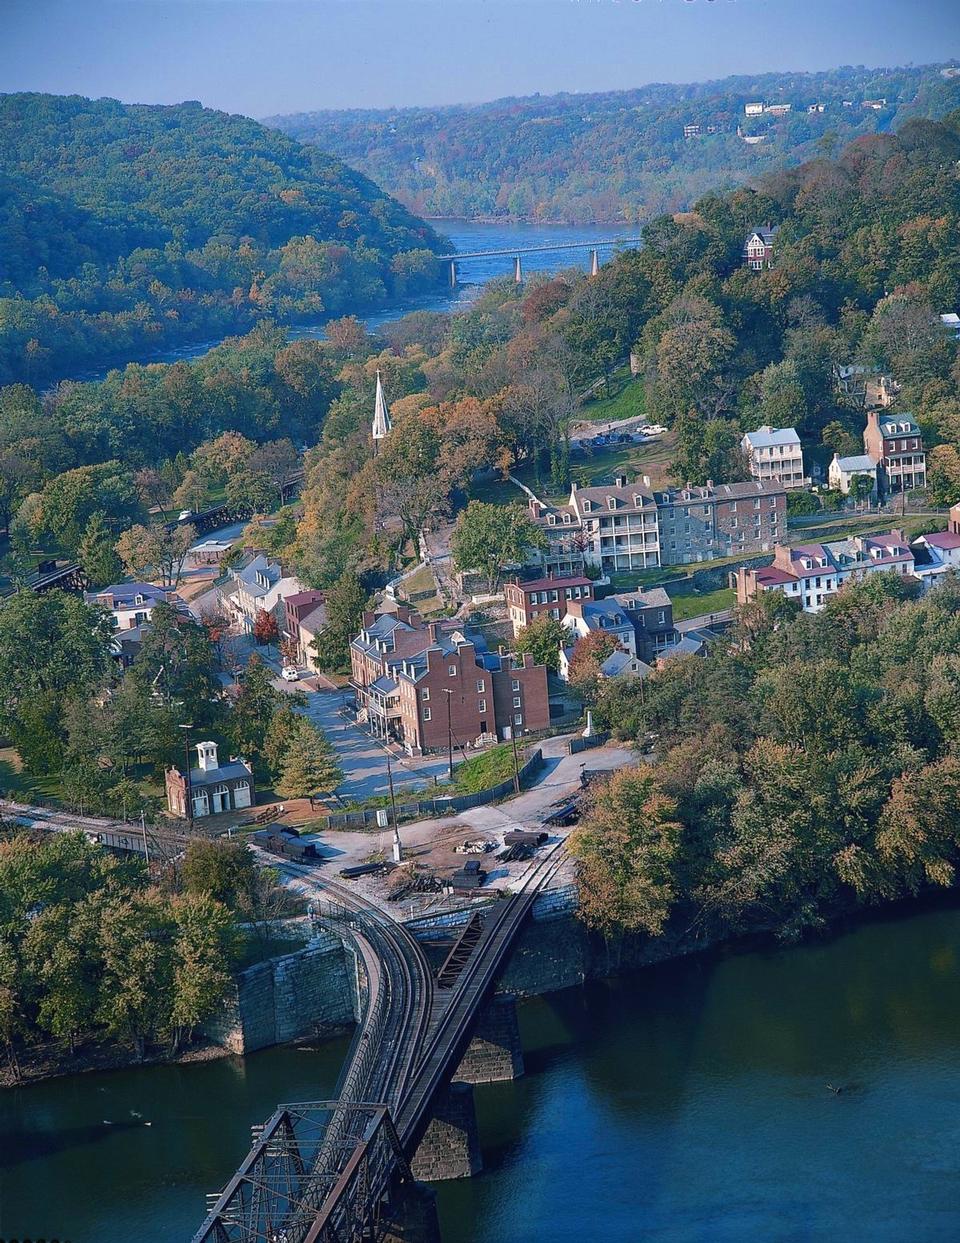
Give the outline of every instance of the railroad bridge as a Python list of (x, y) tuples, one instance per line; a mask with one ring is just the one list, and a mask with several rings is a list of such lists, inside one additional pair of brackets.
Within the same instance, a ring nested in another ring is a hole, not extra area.
[(435, 977), (415, 937), (386, 914), (337, 883), (322, 883), (334, 906), (328, 914), (357, 955), (361, 985), (361, 1018), (333, 1100), (280, 1105), (263, 1127), (255, 1129), (252, 1149), (223, 1192), (210, 1198), (209, 1215), (192, 1243), (434, 1243), (439, 1237), (432, 1200), (423, 1196), (416, 1182), (478, 1173), (480, 1160), (471, 1084), (515, 1077), (523, 1071), (513, 998), (491, 998), (493, 985), (536, 898), (565, 861), (563, 844), (555, 843), (511, 896), (478, 911), (469, 921)]

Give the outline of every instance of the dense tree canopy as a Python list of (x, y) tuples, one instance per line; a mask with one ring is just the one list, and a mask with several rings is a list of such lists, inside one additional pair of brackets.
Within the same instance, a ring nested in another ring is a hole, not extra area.
[(171, 106), (125, 105), (113, 100), (14, 93), (0, 100), (0, 382), (57, 378), (82, 363), (150, 351), (173, 341), (243, 330), (267, 314), (282, 318), (338, 312), (431, 287), (439, 277), (430, 253), (441, 244), (435, 233), (366, 179), (336, 160), (245, 118), (205, 109), (195, 101)]

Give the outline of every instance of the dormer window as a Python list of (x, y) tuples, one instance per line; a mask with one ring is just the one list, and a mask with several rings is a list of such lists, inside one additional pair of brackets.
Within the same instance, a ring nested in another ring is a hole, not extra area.
[(585, 498), (583, 501), (583, 506), (584, 512), (590, 512), (592, 508), (592, 504), (590, 500)]
[(569, 525), (571, 521), (571, 515), (565, 512), (563, 515), (563, 523)]
[(556, 524), (556, 518), (554, 514), (549, 514), (547, 518), (548, 525), (553, 526)]
[(144, 602), (144, 598), (142, 594), (137, 594), (134, 599), (134, 603), (137, 605), (142, 605)]
[(616, 498), (612, 497), (608, 497), (608, 508), (611, 510), (615, 510), (617, 506)]

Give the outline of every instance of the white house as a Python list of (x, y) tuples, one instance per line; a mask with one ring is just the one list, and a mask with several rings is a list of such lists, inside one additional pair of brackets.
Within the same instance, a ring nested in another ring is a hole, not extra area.
[(760, 102), (752, 102), (745, 104), (744, 111), (746, 116), (753, 116), (762, 115), (764, 110), (764, 104), (761, 100)]
[(942, 327), (956, 337), (960, 339), (960, 316), (955, 312), (941, 313), (939, 317)]
[(84, 599), (87, 604), (103, 609), (110, 614), (113, 630), (120, 631), (135, 629), (149, 622), (153, 610), (158, 604), (167, 603), (181, 611), (185, 611), (185, 605), (179, 596), (170, 589), (143, 582), (113, 584), (99, 591), (84, 593)]
[(802, 487), (804, 483), (804, 470), (800, 438), (795, 428), (776, 429), (770, 426), (763, 426), (744, 435), (741, 442), (743, 450), (749, 460), (751, 475), (761, 481), (779, 481), (786, 489)]
[(877, 489), (877, 463), (869, 455), (860, 455), (841, 457), (835, 453), (828, 470), (828, 481), (830, 488), (840, 490), (845, 496), (850, 493), (852, 480), (857, 476), (868, 476), (871, 481), (870, 496), (875, 496)]

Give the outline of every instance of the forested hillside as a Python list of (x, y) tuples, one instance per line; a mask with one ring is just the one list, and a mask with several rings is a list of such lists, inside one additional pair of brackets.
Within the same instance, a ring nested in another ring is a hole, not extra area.
[(43, 381), (81, 363), (137, 353), (179, 340), (247, 329), (265, 314), (282, 319), (350, 310), (431, 285), (438, 275), (428, 251), (438, 245), (437, 235), (364, 177), (335, 159), (245, 118), (206, 109), (194, 101), (167, 108), (37, 94), (0, 95), (0, 380)]
[[(960, 83), (933, 67), (881, 70), (845, 68), (822, 73), (766, 74), (691, 85), (652, 85), (630, 91), (507, 99), (476, 106), (306, 113), (272, 118), (266, 121), (299, 139), (319, 144), (366, 174), (417, 212), (429, 216), (514, 217), (579, 223), (622, 220), (629, 223), (688, 206), (708, 190), (742, 184), (766, 171), (800, 163), (825, 149), (828, 153), (859, 135), (890, 130), (910, 117), (937, 117), (960, 105)], [(790, 103), (790, 112), (745, 116), (745, 104), (758, 102), (775, 107)], [(684, 126), (699, 126), (699, 132), (685, 138)]]

